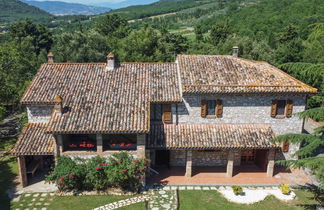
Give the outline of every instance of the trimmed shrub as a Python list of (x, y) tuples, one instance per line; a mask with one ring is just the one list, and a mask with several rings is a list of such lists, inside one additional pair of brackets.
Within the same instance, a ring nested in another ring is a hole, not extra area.
[(241, 186), (234, 185), (232, 186), (233, 192), (235, 195), (239, 195), (243, 194), (243, 190)]
[(289, 195), (291, 191), (290, 186), (286, 184), (281, 184), (280, 187), (282, 193), (286, 195)]

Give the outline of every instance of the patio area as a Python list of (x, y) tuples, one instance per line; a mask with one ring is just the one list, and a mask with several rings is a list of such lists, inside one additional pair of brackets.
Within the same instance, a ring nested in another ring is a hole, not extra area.
[(218, 185), (223, 184), (230, 185), (228, 184), (253, 185), (273, 185), (278, 184), (301, 185), (310, 184), (312, 183), (307, 176), (304, 171), (298, 169), (286, 170), (284, 168), (276, 167), (273, 177), (267, 177), (267, 172), (257, 167), (258, 166), (238, 166), (234, 167), (233, 177), (226, 177), (226, 167), (193, 167), (192, 177), (185, 177), (185, 167), (172, 167), (169, 169), (166, 167), (156, 168), (160, 175), (153, 175), (147, 179), (147, 182), (151, 184), (156, 183), (176, 185), (195, 185), (214, 184)]

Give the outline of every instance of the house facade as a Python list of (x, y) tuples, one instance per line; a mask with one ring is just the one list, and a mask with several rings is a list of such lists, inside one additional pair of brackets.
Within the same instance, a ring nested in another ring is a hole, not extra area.
[(253, 61), (229, 55), (178, 55), (175, 63), (116, 63), (113, 54), (108, 54), (106, 63), (54, 63), (53, 55), (49, 55), (49, 62), (42, 65), (20, 102), (27, 107), (28, 121), (12, 153), (18, 157), (21, 182), (25, 187), (28, 183), (28, 174), (44, 164), (44, 160), (64, 155), (78, 157), (108, 156), (116, 152), (125, 151), (137, 157), (149, 158), (152, 168), (158, 171), (161, 166), (185, 167), (185, 176), (191, 177), (193, 167), (225, 167), (227, 177), (233, 176), (233, 167), (253, 164), (266, 171), (268, 177), (274, 176), (274, 160), (279, 159), (290, 159), (299, 146), (286, 143), (279, 145), (271, 141), (276, 135), (288, 133), (302, 133), (303, 121), (293, 114), (305, 110), (307, 96), (316, 93), (316, 89), (312, 88), (265, 62)]

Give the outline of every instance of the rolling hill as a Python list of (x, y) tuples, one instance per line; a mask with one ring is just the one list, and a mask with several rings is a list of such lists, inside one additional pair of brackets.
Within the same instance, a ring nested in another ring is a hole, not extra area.
[(129, 20), (138, 19), (148, 17), (155, 15), (159, 15), (161, 14), (177, 12), (184, 9), (195, 7), (209, 3), (214, 1), (216, 0), (161, 0), (159, 1), (151, 4), (145, 5), (141, 5), (131, 6), (124, 8), (114, 10), (110, 13), (120, 14), (119, 15)]
[(0, 0), (0, 24), (6, 24), (11, 22), (28, 18), (29, 19), (40, 22), (44, 22), (50, 20), (52, 16), (52, 15), (40, 9), (33, 6), (31, 6), (18, 0)]
[(27, 0), (23, 0), (21, 1), (29, 5), (37, 7), (54, 15), (91, 15), (98, 14), (110, 11), (112, 9), (105, 7), (100, 7), (87, 5), (76, 3), (70, 3), (58, 1), (39, 1)]
[(123, 0), (125, 1), (117, 2), (107, 2), (93, 3), (89, 2), (89, 4), (97, 6), (106, 7), (114, 9), (117, 9), (126, 7), (134, 5), (144, 5), (153, 3), (159, 1), (157, 0), (135, 0), (137, 1), (131, 0)]

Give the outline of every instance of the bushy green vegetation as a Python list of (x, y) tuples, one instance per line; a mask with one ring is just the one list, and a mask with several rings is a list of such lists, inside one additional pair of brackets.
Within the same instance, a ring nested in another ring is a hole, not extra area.
[(48, 29), (43, 26), (27, 20), (27, 21), (18, 22), (10, 27), (9, 38), (5, 42), (0, 44), (0, 109), (4, 111), (1, 113), (7, 113), (4, 107), (9, 105), (13, 106), (17, 106), (21, 96), (37, 71), (40, 64), (45, 62), (47, 51), (52, 47), (52, 36)]
[(32, 6), (26, 4), (18, 0), (0, 0), (0, 24), (8, 23), (19, 20), (24, 20), (22, 19), (28, 18), (32, 20), (37, 21), (46, 22), (53, 16), (48, 13), (42, 10)]
[(119, 187), (125, 190), (138, 191), (141, 189), (147, 167), (148, 161), (144, 159), (134, 159), (132, 156), (125, 152), (121, 152), (112, 155), (108, 159), (97, 156), (88, 160), (80, 158), (73, 160), (69, 157), (63, 156), (57, 159), (57, 163), (52, 172), (47, 176), (46, 181), (56, 184), (56, 185), (60, 191), (96, 190), (104, 190), (110, 187)]

